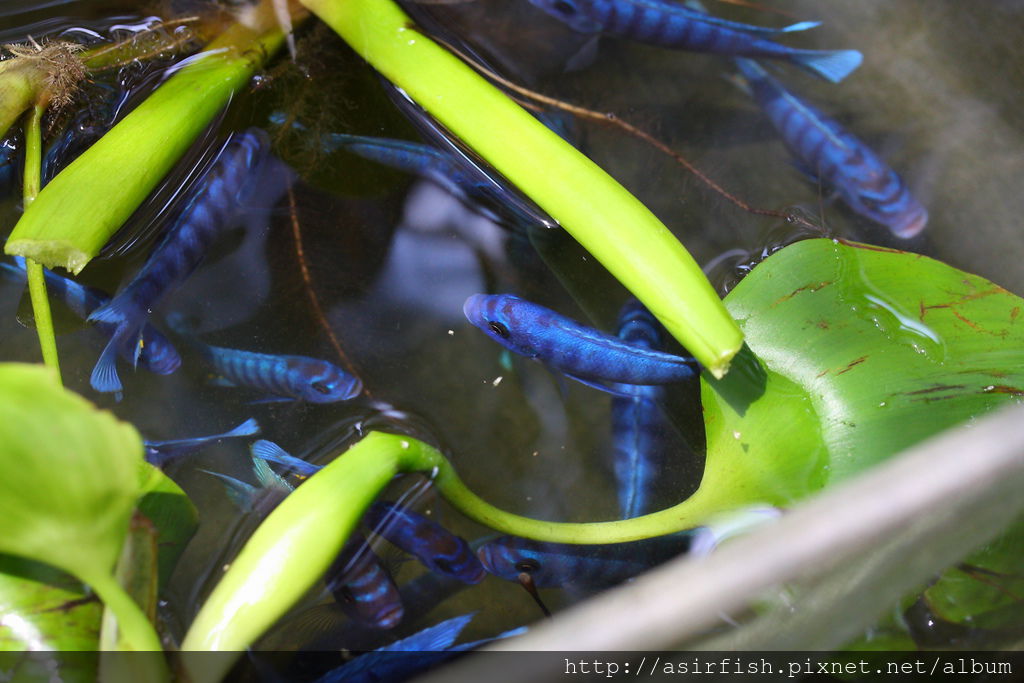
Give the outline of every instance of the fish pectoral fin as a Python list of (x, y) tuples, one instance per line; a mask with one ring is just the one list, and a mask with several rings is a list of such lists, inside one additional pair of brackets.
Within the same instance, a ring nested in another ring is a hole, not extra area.
[(229, 387), (238, 387), (238, 385), (230, 380), (224, 377), (220, 376), (215, 376), (210, 378), (208, 382), (210, 386)]
[(292, 397), (276, 396), (269, 396), (264, 398), (253, 400), (246, 403), (249, 405), (258, 405), (275, 403), (298, 402), (298, 399)]
[(568, 373), (564, 373), (565, 376), (587, 386), (615, 396), (630, 398), (634, 397), (633, 394), (628, 393), (618, 389), (614, 384), (604, 384), (598, 381), (585, 379)]

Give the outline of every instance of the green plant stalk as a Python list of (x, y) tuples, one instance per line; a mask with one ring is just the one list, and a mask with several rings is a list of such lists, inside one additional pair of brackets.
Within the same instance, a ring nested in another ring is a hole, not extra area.
[(142, 610), (108, 571), (98, 571), (86, 575), (80, 568), (76, 568), (75, 573), (93, 589), (103, 602), (106, 608), (113, 612), (117, 619), (117, 624), (120, 635), (119, 641), (132, 651), (144, 651), (163, 652), (159, 637)]
[(19, 65), (13, 59), (0, 62), (0, 136), (4, 136), (10, 128), (24, 112), (28, 111), (36, 101), (43, 81), (44, 75), (37, 70)]
[(365, 59), (471, 147), (556, 220), (642, 302), (689, 351), (716, 377), (722, 377), (742, 343), (742, 334), (695, 261), (669, 230), (645, 207), (610, 176), (440, 45), (415, 29), (410, 18), (391, 0), (300, 0), (330, 26)]
[(76, 274), (95, 256), (235, 93), (246, 84), (258, 66), (283, 43), (283, 35), (275, 27), (269, 5), (263, 5), (251, 23), (236, 22), (208, 46), (202, 57), (181, 68), (177, 73), (49, 183), (22, 216), (5, 245), (5, 253), (31, 258), (50, 268), (61, 266)]
[[(38, 338), (44, 363), (55, 370), (58, 382), (62, 382), (60, 371), (55, 334), (50, 306), (46, 288), (43, 266), (28, 258), (26, 265), (28, 284)], [(37, 103), (29, 112), (25, 126), (25, 161), (23, 187), (23, 200), (25, 208), (30, 206), (39, 193), (41, 178), (41, 119), (45, 108)]]
[[(544, 522), (509, 513), (491, 506), (466, 488), (441, 452), (409, 436), (372, 432), (291, 493), (256, 530), (201, 609), (182, 643), (182, 651), (241, 651), (253, 643), (321, 578), (370, 504), (398, 472), (428, 472), (445, 499), (469, 517), (496, 530), (545, 541), (576, 543), (614, 543), (661, 535), (690, 528), (716, 510), (715, 501), (699, 494), (667, 511), (623, 521), (588, 524)], [(184, 661), (197, 683), (217, 680), (231, 665), (230, 659), (195, 659), (191, 665), (187, 656)]]

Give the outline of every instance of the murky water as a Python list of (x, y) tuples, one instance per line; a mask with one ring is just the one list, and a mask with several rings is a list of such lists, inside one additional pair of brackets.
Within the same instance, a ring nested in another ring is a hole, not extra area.
[[(255, 403), (261, 395), (209, 384), (207, 373), (186, 348), (183, 369), (168, 377), (122, 371), (126, 396), (120, 403), (92, 391), (87, 380), (104, 340), (68, 315), (59, 315), (61, 358), (65, 384), (135, 424), (147, 438), (161, 439), (217, 432), (256, 416), (268, 437), (297, 455), (321, 461), (354, 439), (361, 424), (389, 424), (442, 446), (468, 485), (498, 507), (540, 518), (577, 521), (613, 519), (617, 509), (609, 461), (607, 395), (555, 378), (538, 364), (508, 359), (461, 314), (466, 296), (481, 291), (512, 292), (609, 330), (626, 292), (559, 230), (532, 235), (536, 250), (432, 185), (347, 154), (318, 152), (315, 137), (332, 131), (415, 139), (414, 129), (394, 107), (377, 77), (330, 32), (313, 22), (299, 30), (299, 64), (281, 55), (230, 107), (163, 189), (127, 226), (105, 257), (88, 266), (80, 279), (111, 291), (143, 261), (165, 214), (162, 208), (192, 168), (203, 163), (229, 131), (256, 125), (272, 133), (275, 154), (238, 226), (217, 244), (199, 271), (161, 305), (159, 314), (180, 313), (206, 343), (339, 360), (331, 334), (363, 378), (368, 394), (339, 404)], [(1019, 229), (1024, 197), (1016, 188), (1024, 169), (1024, 65), (1012, 56), (1024, 37), (1024, 2), (991, 0), (982, 6), (951, 0), (782, 1), (770, 5), (792, 17), (824, 19), (824, 27), (793, 37), (792, 44), (821, 48), (855, 47), (866, 55), (862, 68), (838, 87), (795, 73), (786, 82), (869, 142), (899, 171), (932, 214), (927, 231), (907, 243), (860, 217), (788, 167), (788, 156), (766, 118), (727, 78), (731, 66), (721, 59), (605, 39), (595, 45), (523, 1), (480, 0), (430, 8), (428, 15), (497, 69), (531, 88), (593, 110), (613, 112), (658, 136), (733, 194), (755, 207), (800, 212), (829, 234), (926, 253), (1018, 292), (1024, 291), (1024, 232)], [(659, 152), (613, 127), (575, 121), (574, 140), (656, 213), (725, 286), (739, 265), (797, 236), (789, 224), (743, 211)], [(242, 522), (220, 483), (203, 468), (251, 480), (245, 445), (226, 443), (168, 470), (199, 506), (202, 525), (169, 589), (166, 616), (172, 632), (179, 637), (252, 520)], [(491, 578), (480, 586), (458, 591), (435, 579), (396, 632), (404, 634), (457, 613), (485, 609), (468, 636), (483, 636), (539, 618), (536, 606), (517, 586)], [(65, 36), (74, 41), (143, 19), (135, 2), (15, 2), (0, 8), (0, 41)], [(370, 648), (389, 636), (348, 626), (326, 599), (313, 595), (285, 627), (267, 635), (268, 647)], [(0, 282), (0, 358), (37, 361), (36, 333), (16, 322), (28, 312), (18, 283)], [(90, 100), (115, 92), (122, 115), (157, 85), (168, 59), (100, 75), (85, 91)], [(701, 456), (680, 444), (680, 456), (664, 474), (659, 500), (666, 504), (684, 498), (700, 481)], [(667, 403), (691, 443), (702, 443), (693, 386), (673, 389)], [(434, 516), (468, 539), (489, 534), (427, 495)], [(714, 11), (756, 24), (788, 19), (719, 3)], [(20, 211), (16, 197), (0, 204), (0, 225), (12, 227)], [(399, 583), (406, 586), (423, 571), (408, 560), (395, 567)], [(899, 312), (867, 307), (893, 321), (894, 334), (923, 334), (902, 325)], [(543, 597), (555, 608), (581, 596), (551, 589)], [(305, 132), (270, 123), (280, 113), (303, 124)]]

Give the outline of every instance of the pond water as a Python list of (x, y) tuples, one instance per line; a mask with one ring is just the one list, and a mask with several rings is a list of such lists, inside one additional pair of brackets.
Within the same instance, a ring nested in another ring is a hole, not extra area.
[[(207, 343), (271, 353), (304, 354), (354, 366), (367, 390), (355, 400), (333, 404), (261, 403), (259, 393), (214, 385), (194, 352), (182, 346), (183, 368), (167, 377), (123, 370), (124, 400), (93, 392), (88, 379), (104, 340), (65, 311), (57, 310), (62, 371), (66, 385), (135, 424), (147, 439), (168, 439), (223, 431), (250, 417), (258, 418), (264, 437), (311, 461), (323, 463), (370, 425), (406, 431), (442, 448), (471, 489), (496, 506), (531, 517), (570, 521), (614, 520), (618, 513), (609, 446), (609, 396), (558, 378), (538, 364), (510, 357), (465, 320), (461, 303), (474, 292), (512, 292), (608, 331), (628, 294), (561, 230), (501, 228), (434, 185), (345, 153), (318, 150), (319, 135), (341, 133), (417, 139), (416, 129), (397, 108), (377, 76), (328, 29), (310, 20), (297, 33), (297, 62), (280, 53), (228, 110), (80, 280), (111, 292), (143, 262), (188, 172), (206, 163), (230, 131), (258, 126), (271, 134), (274, 153), (237, 222), (187, 283), (162, 302), (157, 320), (174, 311)], [(838, 86), (786, 70), (786, 84), (849, 127), (890, 162), (929, 210), (931, 220), (922, 235), (904, 241), (856, 214), (790, 167), (786, 151), (762, 112), (732, 81), (727, 60), (606, 38), (595, 44), (522, 0), (479, 0), (411, 7), (417, 16), (509, 77), (539, 92), (630, 121), (657, 136), (733, 194), (755, 207), (800, 213), (821, 232), (743, 211), (659, 151), (611, 126), (569, 118), (570, 139), (659, 215), (724, 290), (736, 279), (736, 270), (781, 244), (813, 233), (914, 250), (1024, 293), (1023, 194), (1016, 189), (1024, 170), (1024, 62), (1013, 57), (1024, 38), (1024, 1), (967, 3), (950, 0), (775, 0), (766, 10), (715, 2), (714, 13), (762, 25), (821, 18), (823, 27), (791, 37), (790, 44), (814, 48), (856, 48), (866, 56), (860, 69)], [(389, 634), (348, 624), (325, 591), (310, 597), (262, 642), (268, 648), (367, 649), (457, 614), (482, 609), (466, 636), (481, 637), (539, 619), (538, 607), (519, 586), (493, 578), (466, 590), (427, 576), (400, 626)], [(178, 638), (255, 520), (241, 513), (206, 469), (254, 482), (245, 442), (217, 444), (167, 470), (199, 506), (201, 525), (169, 587), (163, 617)], [(133, 1), (6, 2), (0, 10), (0, 41), (121, 36), (148, 16)], [(664, 506), (688, 496), (700, 481), (703, 439), (695, 385), (673, 387), (665, 403), (676, 427), (674, 457), (660, 477), (657, 499)], [(121, 116), (156, 87), (173, 57), (96, 75), (72, 110), (117, 100), (97, 117)], [(39, 350), (20, 282), (0, 282), (0, 359), (35, 362)], [(462, 518), (429, 491), (417, 503), (465, 539), (482, 539), (493, 533)], [(406, 587), (425, 572), (413, 562), (391, 558), (397, 581)], [(580, 590), (541, 591), (553, 610), (585, 597)], [(10, 193), (0, 206), (0, 225), (11, 228), (21, 205)], [(190, 12), (189, 3), (175, 2), (169, 17)], [(413, 482), (396, 482), (392, 499)], [(56, 139), (66, 118), (53, 121)]]

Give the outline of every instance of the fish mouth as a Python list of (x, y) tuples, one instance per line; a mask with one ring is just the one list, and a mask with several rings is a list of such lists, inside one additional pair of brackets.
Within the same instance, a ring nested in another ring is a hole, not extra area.
[(463, 307), (463, 313), (468, 320), (476, 326), (482, 318), (480, 313), (485, 305), (487, 295), (478, 293), (470, 296), (465, 300)]

